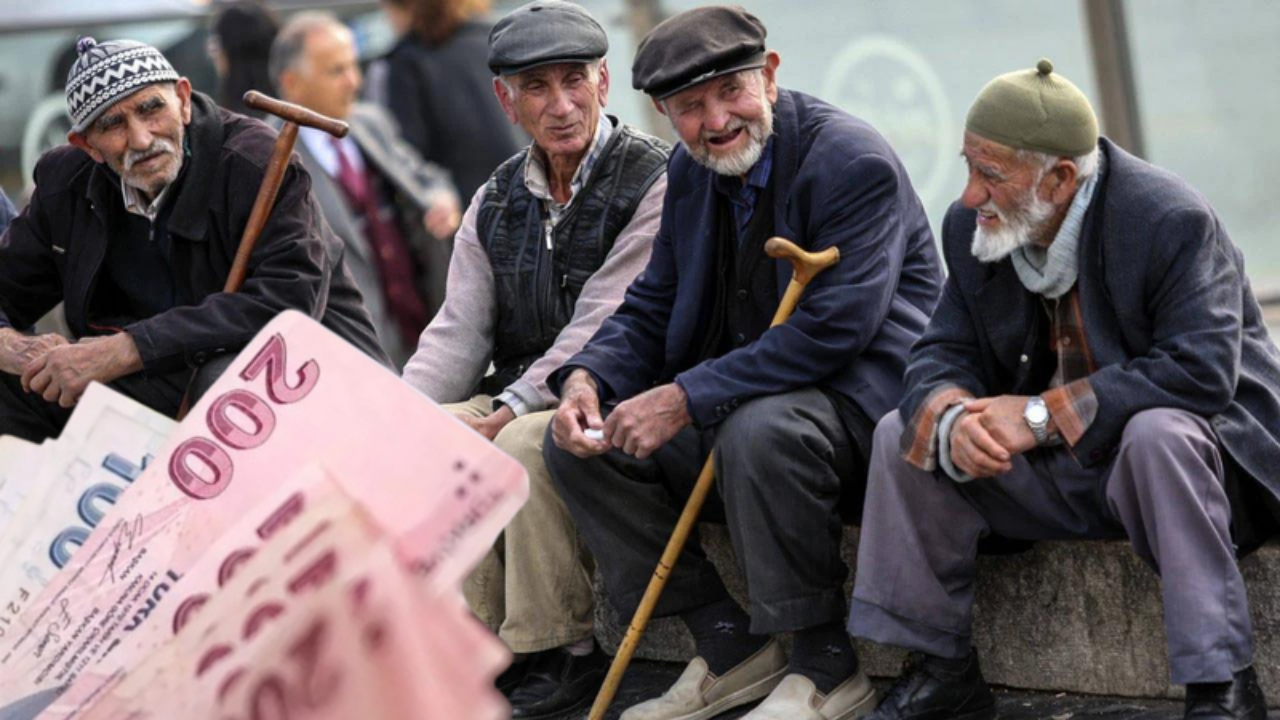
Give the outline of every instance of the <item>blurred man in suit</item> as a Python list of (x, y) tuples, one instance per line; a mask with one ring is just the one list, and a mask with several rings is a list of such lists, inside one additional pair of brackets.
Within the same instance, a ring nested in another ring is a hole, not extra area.
[(313, 189), (326, 220), (347, 245), (349, 266), (363, 294), (383, 346), (398, 368), (404, 365), (422, 331), (442, 302), (450, 249), (449, 240), (461, 220), (459, 201), (446, 171), (426, 161), (402, 139), (393, 119), (378, 106), (356, 102), (362, 79), (352, 34), (336, 17), (327, 13), (312, 12), (295, 15), (281, 30), (271, 50), (270, 72), (283, 99), (349, 123), (350, 134), (341, 140), (313, 128), (300, 128), (298, 152), (313, 178)]

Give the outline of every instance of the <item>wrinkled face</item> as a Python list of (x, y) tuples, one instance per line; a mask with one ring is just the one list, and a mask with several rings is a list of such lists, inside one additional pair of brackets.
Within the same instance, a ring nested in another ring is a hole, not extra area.
[(290, 101), (332, 118), (343, 119), (348, 117), (357, 98), (362, 84), (362, 77), (352, 33), (344, 27), (319, 27), (307, 34), (301, 56), (291, 67), (281, 73), (280, 83), (282, 92)]
[(773, 104), (777, 99), (776, 70), (780, 60), (778, 54), (770, 52), (766, 59), (766, 65), (758, 70), (748, 70), (716, 78), (682, 91), (658, 103), (658, 109), (669, 118), (677, 135), (695, 161), (721, 175), (744, 176), (759, 159), (773, 130)]
[(1046, 170), (1041, 164), (1019, 158), (1014, 150), (971, 133), (966, 133), (962, 154), (968, 166), (968, 180), (961, 200), (965, 207), (977, 210), (977, 225), (972, 246), (973, 255), (982, 262), (995, 262), (1004, 258), (1019, 248), (1034, 243), (1046, 244), (1051, 238), (1044, 237), (1060, 207), (1040, 195)]
[(125, 183), (141, 191), (149, 198), (153, 197), (178, 177), (183, 161), (183, 142), (185, 127), (191, 120), (191, 88), (187, 78), (182, 78), (177, 83), (148, 86), (112, 106), (95, 120), (83, 135), (70, 133), (68, 141), (86, 151), (95, 161), (106, 164), (122, 178)]
[(495, 79), (494, 89), (510, 121), (520, 125), (533, 139), (534, 143), (550, 157), (579, 158), (586, 151), (594, 137), (602, 109), (607, 103), (609, 80), (607, 65), (603, 61), (595, 73), (587, 63), (560, 63), (533, 68), (503, 79)]

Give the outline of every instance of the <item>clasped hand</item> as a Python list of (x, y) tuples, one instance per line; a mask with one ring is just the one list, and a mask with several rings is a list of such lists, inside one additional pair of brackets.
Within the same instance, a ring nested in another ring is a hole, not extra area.
[(135, 343), (129, 335), (122, 333), (108, 337), (86, 338), (74, 344), (55, 334), (27, 336), (8, 329), (0, 338), (0, 371), (20, 376), (24, 391), (39, 394), (46, 402), (57, 402), (61, 407), (72, 408), (91, 382), (108, 383), (118, 378), (142, 369), (142, 362)]
[(965, 403), (965, 411), (951, 428), (950, 445), (951, 461), (957, 468), (977, 478), (991, 477), (1009, 472), (1012, 468), (1012, 458), (1035, 447), (1037, 443), (1024, 418), (1024, 410), (1029, 397), (1007, 395), (972, 400)]

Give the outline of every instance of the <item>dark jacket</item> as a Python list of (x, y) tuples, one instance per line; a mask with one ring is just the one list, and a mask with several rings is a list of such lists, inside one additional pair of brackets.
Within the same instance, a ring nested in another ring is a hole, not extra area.
[[(849, 397), (873, 422), (897, 406), (903, 394), (902, 378), (909, 348), (924, 329), (943, 278), (928, 221), (905, 170), (886, 140), (867, 124), (815, 98), (781, 89), (775, 109), (773, 232), (810, 251), (839, 247), (841, 261), (810, 284), (797, 310), (785, 325), (768, 330), (756, 341), (705, 362), (698, 362), (712, 309), (710, 294), (715, 287), (718, 201), (711, 171), (695, 163), (682, 146), (673, 153), (662, 221), (648, 267), (631, 286), (620, 309), (552, 381), (556, 390), (572, 366), (586, 367), (600, 379), (605, 400), (630, 398), (656, 384), (675, 380), (687, 391), (690, 412), (698, 427), (715, 426), (746, 400), (812, 386), (822, 386)], [(779, 300), (793, 273), (787, 261), (774, 261)]]
[(464, 201), (472, 197), (499, 165), (520, 151), (522, 144), (492, 91), (493, 76), (487, 65), (489, 22), (471, 21), (461, 25), (449, 39), (439, 45), (428, 45), (412, 33), (399, 41), (386, 58), (386, 101), (406, 140), (417, 148), (423, 157), (448, 169)]
[[(359, 293), (343, 263), (343, 245), (324, 222), (310, 191), (310, 179), (295, 157), (285, 175), (274, 209), (251, 257), (247, 280), (239, 294), (223, 294), (222, 290), (273, 149), (276, 133), (260, 122), (219, 109), (206, 95), (193, 94), (193, 117), (186, 129), (190, 152), (174, 198), (168, 224), (172, 274), (180, 294), (193, 302), (141, 320), (124, 328), (135, 339), (147, 373), (160, 374), (203, 364), (216, 353), (238, 351), (283, 309), (303, 311), (380, 362), (388, 362), (378, 343)], [(0, 327), (27, 328), (60, 301), (64, 301), (68, 326), (76, 337), (104, 334), (109, 329), (96, 326), (94, 295), (98, 288), (113, 218), (125, 212), (119, 177), (77, 148), (66, 146), (47, 152), (35, 169), (36, 189), (28, 206), (0, 239)]]
[[(1090, 466), (1109, 461), (1131, 416), (1150, 407), (1180, 409), (1208, 418), (1226, 451), (1251, 477), (1260, 479), (1273, 496), (1280, 495), (1280, 481), (1271, 471), (1280, 466), (1280, 354), (1271, 342), (1245, 274), (1243, 259), (1207, 200), (1173, 174), (1142, 161), (1103, 138), (1104, 170), (1085, 218), (1079, 248), (1078, 291), (1087, 346), (1098, 370), (1088, 378), (1098, 402), (1097, 416), (1072, 450), (1082, 465)], [(901, 407), (903, 418), (912, 418), (929, 393), (950, 383), (980, 397), (1006, 394), (1025, 395), (1042, 393), (1021, 369), (1040, 307), (1038, 298), (1024, 288), (1009, 260), (983, 265), (970, 252), (976, 213), (956, 204), (948, 211), (943, 230), (944, 249), (950, 275), (928, 330), (913, 352), (906, 382), (910, 390)]]

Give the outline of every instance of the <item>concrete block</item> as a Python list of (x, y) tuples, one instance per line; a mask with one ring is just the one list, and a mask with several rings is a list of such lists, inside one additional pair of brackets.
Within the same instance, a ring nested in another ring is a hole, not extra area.
[[(1010, 687), (1131, 697), (1180, 698), (1184, 689), (1170, 684), (1158, 576), (1121, 541), (1042, 542), (1024, 554), (981, 558), (975, 606), (975, 640), (988, 682)], [(1280, 703), (1280, 595), (1280, 544), (1269, 544), (1242, 562), (1255, 630), (1255, 667), (1269, 700)], [(693, 656), (693, 642), (679, 620), (660, 620), (652, 623), (636, 656), (671, 661), (685, 661)], [(704, 524), (700, 529), (704, 546), (734, 595), (745, 604), (745, 588), (724, 527)], [(861, 643), (858, 650), (871, 675), (896, 676), (905, 655), (902, 651)], [(613, 652), (630, 618), (620, 619), (607, 603), (602, 601), (597, 632), (606, 648)], [(856, 557), (857, 529), (848, 528), (842, 554), (852, 568)]]

